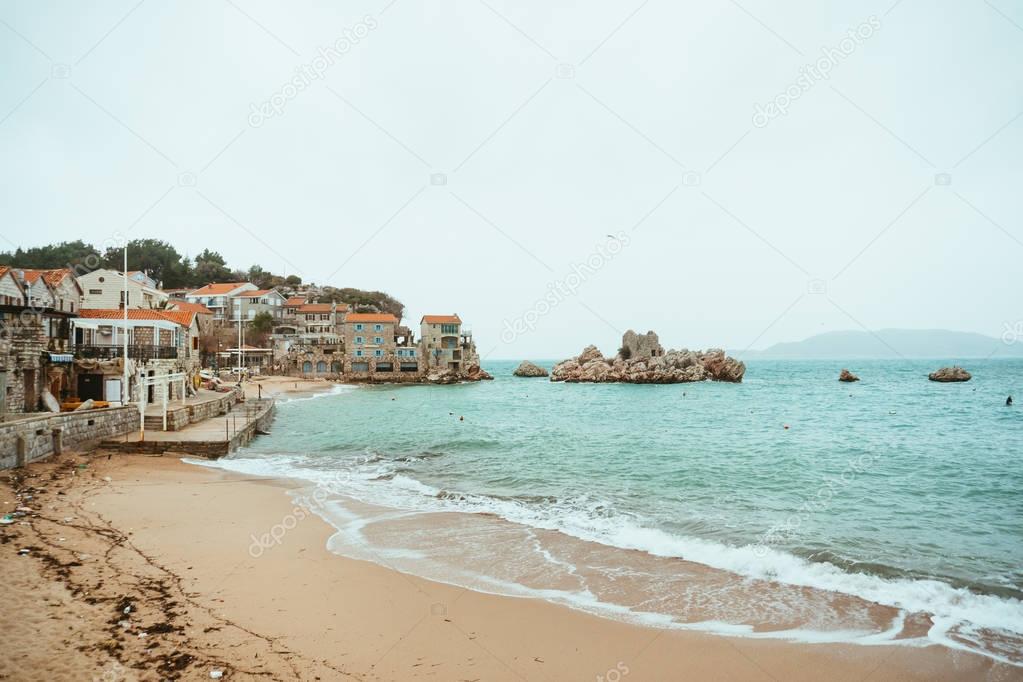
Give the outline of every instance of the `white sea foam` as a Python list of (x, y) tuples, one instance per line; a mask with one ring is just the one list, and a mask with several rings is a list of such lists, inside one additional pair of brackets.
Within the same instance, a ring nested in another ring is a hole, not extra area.
[[(533, 596), (563, 603), (588, 612), (656, 626), (695, 629), (721, 634), (811, 642), (842, 642), (914, 646), (929, 642), (980, 652), (1007, 663), (1021, 664), (991, 652), (966, 646), (947, 634), (956, 627), (961, 635), (979, 629), (1008, 632), (1013, 637), (1023, 636), (1023, 601), (976, 593), (935, 580), (890, 578), (846, 571), (828, 562), (811, 562), (778, 549), (749, 546), (737, 547), (699, 538), (674, 535), (623, 515), (593, 513), (597, 508), (606, 509), (606, 504), (561, 502), (538, 504), (474, 495), (440, 495), (441, 491), (405, 474), (396, 474), (388, 481), (376, 480), (389, 470), (389, 462), (376, 462), (352, 473), (340, 492), (367, 503), (400, 509), (407, 513), (443, 511), (492, 514), (521, 526), (558, 531), (575, 538), (617, 548), (641, 551), (657, 557), (680, 558), (747, 577), (840, 593), (899, 609), (900, 617), (885, 631), (834, 630), (814, 631), (799, 629), (755, 633), (748, 625), (718, 622), (680, 623), (663, 614), (636, 611), (598, 600), (586, 591), (535, 590), (487, 576), (473, 576), (469, 588), (514, 596)], [(335, 485), (337, 473), (297, 466), (295, 456), (283, 456), (190, 462), (257, 476), (292, 477), (323, 485)], [(339, 508), (322, 516), (338, 529), (340, 536), (329, 544), (333, 552), (346, 553), (355, 545), (366, 546), (357, 517)], [(915, 612), (933, 613), (933, 625), (926, 639), (894, 639), (902, 629), (904, 614)], [(384, 563), (375, 549), (360, 557)], [(393, 558), (414, 559), (420, 556), (413, 552)]]
[(285, 395), (277, 401), (278, 405), (297, 403), (320, 399), (334, 396), (350, 392), (358, 389), (358, 386), (349, 384), (335, 384), (328, 391), (315, 393), (309, 396), (294, 397)]

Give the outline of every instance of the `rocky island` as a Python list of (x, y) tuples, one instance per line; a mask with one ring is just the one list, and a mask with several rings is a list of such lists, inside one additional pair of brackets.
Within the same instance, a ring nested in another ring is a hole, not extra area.
[(860, 380), (859, 377), (854, 374), (847, 369), (843, 368), (840, 373), (839, 380), (841, 382), (845, 382), (849, 383), (853, 382), (857, 382)]
[(548, 376), (548, 371), (544, 368), (537, 365), (527, 360), (523, 360), (513, 373), (516, 377), (544, 377)]
[(929, 381), (942, 382), (963, 382), (968, 381), (973, 377), (970, 373), (957, 365), (952, 367), (945, 367), (928, 374)]
[(643, 336), (629, 329), (623, 336), (622, 345), (615, 358), (605, 358), (596, 346), (587, 346), (579, 356), (562, 361), (555, 365), (551, 372), (551, 381), (607, 383), (646, 383), (661, 384), (695, 382), (707, 380), (741, 383), (745, 372), (745, 364), (728, 356), (720, 349), (711, 349), (706, 351), (674, 350), (665, 351), (659, 342), (658, 335), (650, 330)]

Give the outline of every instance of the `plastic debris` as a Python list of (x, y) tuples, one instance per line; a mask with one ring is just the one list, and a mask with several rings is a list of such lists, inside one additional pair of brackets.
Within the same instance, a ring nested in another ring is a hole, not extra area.
[(6, 514), (0, 519), (0, 523), (5, 525), (9, 524), (14, 523), (15, 519), (11, 514)]
[(223, 674), (223, 671), (219, 670), (211, 670), (209, 674), (211, 679), (218, 679), (222, 678)]
[(30, 550), (26, 548), (23, 548), (18, 551), (19, 556), (24, 556), (29, 554)]

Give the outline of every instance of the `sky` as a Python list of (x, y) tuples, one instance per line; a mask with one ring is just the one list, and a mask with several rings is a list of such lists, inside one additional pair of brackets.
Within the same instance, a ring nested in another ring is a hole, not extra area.
[(945, 328), (1000, 336), (1023, 321), (1023, 4), (1012, 0), (740, 1), (518, 2), (503, 0), (318, 2), (253, 0), (2, 1), (0, 8), (0, 250), (81, 238), (100, 246), (126, 238), (159, 238), (191, 256), (209, 247), (238, 269), (254, 264), (320, 284), (385, 290), (404, 302), (413, 324), (424, 314), (459, 313), (486, 358), (558, 359), (593, 343), (612, 355), (626, 329), (657, 330), (665, 347), (752, 349), (841, 329)]

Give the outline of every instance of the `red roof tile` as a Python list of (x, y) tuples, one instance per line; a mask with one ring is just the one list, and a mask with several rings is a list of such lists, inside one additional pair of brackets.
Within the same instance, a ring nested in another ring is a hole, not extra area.
[(460, 325), (461, 321), (457, 314), (453, 315), (424, 315), (420, 323), (435, 324), (455, 324)]
[[(187, 327), (191, 325), (196, 313), (191, 311), (173, 311), (142, 309), (128, 309), (128, 320), (161, 320), (170, 321)], [(81, 309), (79, 316), (88, 319), (101, 319), (124, 320), (124, 309)]]
[(298, 307), (298, 312), (303, 313), (330, 313), (332, 309), (332, 304), (305, 304)]
[(227, 294), (242, 286), (251, 283), (247, 282), (228, 282), (226, 283), (214, 283), (208, 284), (198, 289), (189, 292), (189, 295), (222, 295)]
[(398, 320), (395, 316), (385, 313), (352, 313), (346, 316), (346, 322), (355, 322), (384, 323), (397, 324)]

